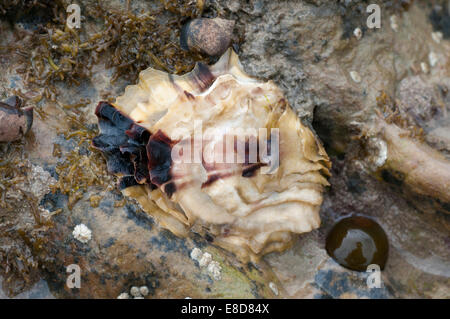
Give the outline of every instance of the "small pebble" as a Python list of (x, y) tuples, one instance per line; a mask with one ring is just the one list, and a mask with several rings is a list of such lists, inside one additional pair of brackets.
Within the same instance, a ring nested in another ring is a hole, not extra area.
[(139, 297), (141, 296), (140, 289), (138, 287), (134, 286), (132, 288), (131, 286), (130, 293), (133, 297)]
[(149, 290), (147, 286), (143, 286), (139, 288), (140, 294), (143, 296), (147, 296), (149, 292)]
[(117, 298), (118, 299), (129, 299), (130, 297), (128, 293), (124, 292), (125, 293), (121, 293)]
[(74, 237), (74, 238), (83, 243), (86, 243), (90, 241), (88, 240), (91, 240), (92, 233), (91, 231), (87, 226), (83, 224), (78, 224), (80, 225), (76, 225), (72, 233), (72, 234)]
[(355, 83), (359, 83), (361, 82), (361, 78), (358, 72), (354, 71), (352, 71), (351, 70), (350, 75), (352, 79)]

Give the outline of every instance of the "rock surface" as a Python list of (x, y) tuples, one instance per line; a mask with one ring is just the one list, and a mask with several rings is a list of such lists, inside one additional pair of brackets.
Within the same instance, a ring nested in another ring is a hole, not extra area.
[[(416, 1), (406, 9), (402, 6), (390, 5), (391, 1), (379, 1), (382, 11), (382, 28), (374, 30), (366, 27), (366, 2), (288, 1), (253, 0), (248, 2), (218, 1), (217, 8), (205, 8), (203, 15), (209, 17), (217, 15), (234, 20), (240, 57), (247, 72), (261, 78), (273, 79), (282, 89), (305, 123), (311, 124), (322, 139), (333, 162), (333, 175), (321, 211), (322, 227), (301, 237), (293, 248), (283, 253), (269, 254), (260, 265), (242, 265), (235, 258), (206, 240), (193, 235), (186, 239), (181, 239), (162, 229), (133, 202), (125, 198), (115, 189), (114, 182), (104, 171), (104, 164), (76, 134), (68, 137), (67, 133), (76, 131), (65, 110), (56, 103), (44, 99), (39, 105), (49, 117), (36, 116), (32, 130), (23, 142), (8, 147), (2, 144), (2, 155), (11, 153), (20, 165), (14, 171), (19, 181), (10, 192), (12, 207), (0, 209), (0, 270), (6, 295), (20, 297), (115, 298), (133, 287), (148, 286), (148, 298), (209, 298), (213, 297), (266, 298), (450, 298), (450, 248), (448, 203), (438, 203), (433, 198), (425, 200), (404, 192), (402, 183), (392, 171), (383, 169), (382, 136), (373, 133), (378, 98), (384, 93), (400, 103), (400, 110), (411, 117), (415, 127), (424, 129), (424, 142), (449, 160), (450, 58), (450, 32), (445, 1)], [(390, 241), (390, 256), (383, 272), (381, 288), (367, 288), (368, 273), (357, 273), (344, 269), (327, 256), (324, 248), (326, 235), (338, 218), (356, 213), (374, 218), (385, 230)], [(121, 78), (111, 85), (112, 71), (100, 63), (93, 66), (92, 77), (78, 86), (61, 85), (60, 103), (75, 103), (82, 98), (91, 100), (81, 111), (88, 127), (95, 129), (94, 109), (97, 101), (120, 94), (129, 82)], [(0, 85), (4, 90), (4, 97), (14, 94), (14, 90), (27, 91), (27, 82), (23, 75), (16, 72), (15, 59), (0, 52)], [(77, 175), (98, 177), (86, 191), (72, 190), (66, 194), (47, 190), (54, 183)], [(221, 267), (221, 280), (215, 280), (208, 271), (189, 257), (195, 247), (211, 254)], [(81, 269), (81, 288), (68, 289), (66, 266), (77, 263)], [(72, 237), (73, 227), (82, 223), (92, 230), (92, 239), (86, 243), (79, 242)], [(0, 47), (14, 39), (14, 32), (6, 21), (0, 21), (1, 34)], [(71, 172), (58, 167), (67, 162), (70, 154), (85, 161)], [(5, 259), (17, 258), (12, 270), (19, 270), (23, 262), (26, 272), (6, 270)], [(133, 1), (138, 8), (149, 9), (146, 1)], [(350, 72), (357, 72), (361, 78), (359, 84), (352, 79)], [(122, 1), (113, 1), (111, 7), (123, 9)], [(396, 16), (397, 32), (390, 25), (392, 15)], [(359, 41), (353, 34), (357, 27), (363, 31)], [(46, 171), (37, 179), (31, 172)], [(273, 284), (278, 288), (278, 296), (274, 293)], [(23, 205), (24, 198), (29, 198), (29, 204)], [(87, 7), (90, 1), (80, 1)]]

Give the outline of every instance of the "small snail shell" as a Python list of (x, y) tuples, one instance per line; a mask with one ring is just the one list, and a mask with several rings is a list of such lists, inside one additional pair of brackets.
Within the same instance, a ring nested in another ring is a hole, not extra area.
[(232, 34), (235, 22), (231, 20), (227, 20), (219, 18), (210, 19), (208, 18), (201, 18), (197, 19), (193, 19), (184, 25), (181, 31), (180, 42), (181, 47), (185, 50), (202, 52), (212, 56), (222, 55), (230, 45)]
[(10, 142), (15, 141), (22, 138), (30, 129), (32, 125), (33, 121), (33, 107), (21, 108), (23, 102), (16, 96), (12, 96), (5, 101), (0, 103), (0, 142)]

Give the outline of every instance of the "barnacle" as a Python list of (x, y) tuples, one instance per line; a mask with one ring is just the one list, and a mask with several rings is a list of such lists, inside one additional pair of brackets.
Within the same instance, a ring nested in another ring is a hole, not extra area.
[[(272, 81), (262, 82), (245, 74), (236, 54), (230, 48), (215, 65), (209, 66), (198, 63), (192, 72), (182, 76), (173, 75), (150, 68), (141, 72), (139, 84), (127, 87), (124, 94), (116, 99), (115, 103), (100, 102), (96, 110), (101, 134), (93, 139), (93, 146), (105, 153), (109, 171), (121, 176), (119, 184), (124, 194), (137, 199), (145, 211), (157, 219), (161, 225), (179, 236), (187, 236), (190, 230), (213, 238), (215, 244), (233, 252), (243, 260), (255, 260), (268, 252), (284, 250), (294, 241), (295, 235), (313, 230), (320, 225), (319, 210), (331, 163), (320, 142), (309, 128), (303, 124), (288, 104), (281, 91)], [(195, 136), (199, 136), (203, 152), (197, 152)], [(251, 151), (258, 140), (256, 157)], [(214, 150), (214, 156), (209, 157), (207, 150)], [(174, 153), (187, 161), (174, 157)], [(246, 134), (237, 134), (241, 130)]]

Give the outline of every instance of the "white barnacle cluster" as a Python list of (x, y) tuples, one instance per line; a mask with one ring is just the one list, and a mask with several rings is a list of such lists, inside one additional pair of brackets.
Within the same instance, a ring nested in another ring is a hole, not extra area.
[[(173, 75), (150, 68), (140, 73), (139, 84), (127, 87), (124, 94), (111, 105), (151, 134), (146, 149), (151, 165), (157, 165), (158, 161), (152, 157), (152, 147), (165, 139), (170, 147), (186, 146), (181, 152), (185, 158), (193, 158), (191, 162), (174, 160), (162, 168), (168, 169), (164, 179), (155, 175), (163, 170), (151, 170), (146, 183), (143, 178), (123, 189), (124, 194), (137, 199), (145, 211), (153, 216), (160, 224), (178, 236), (187, 236), (190, 231), (211, 236), (215, 244), (234, 253), (242, 260), (257, 260), (267, 253), (288, 249), (298, 234), (310, 231), (320, 226), (319, 211), (331, 164), (322, 144), (308, 126), (304, 125), (289, 105), (282, 92), (272, 81), (261, 81), (245, 74), (237, 56), (230, 48), (215, 65), (208, 66), (200, 64), (191, 72), (182, 76)], [(267, 148), (256, 145), (261, 153), (252, 158), (245, 153), (244, 158), (240, 157), (239, 148), (250, 149), (250, 141), (267, 141)], [(246, 136), (232, 135), (236, 147), (222, 147), (231, 133), (243, 130)], [(196, 149), (192, 152), (189, 147), (195, 144), (197, 134), (204, 150), (195, 161)], [(219, 154), (219, 160), (206, 161), (205, 145)], [(210, 268), (214, 272), (218, 265), (213, 264)], [(260, 130), (268, 133), (263, 137), (259, 134)], [(202, 123), (198, 133), (196, 123)], [(209, 129), (214, 129), (214, 134), (207, 134)], [(130, 174), (128, 178), (135, 178), (136, 174)], [(236, 159), (229, 163), (228, 158)]]
[(130, 292), (124, 292), (120, 294), (117, 298), (118, 299), (132, 299), (130, 298), (137, 299), (142, 299), (149, 294), (149, 290), (147, 286), (142, 286), (140, 287), (134, 286), (130, 288)]
[(199, 248), (195, 248), (191, 251), (190, 258), (198, 262), (200, 267), (202, 268), (206, 268), (209, 274), (216, 280), (221, 280), (221, 272), (222, 268), (218, 262), (213, 260), (211, 254), (207, 252), (203, 253)]
[(78, 224), (80, 225), (76, 225), (72, 233), (72, 234), (74, 238), (82, 243), (86, 243), (90, 241), (91, 239), (92, 233), (90, 229), (85, 225), (83, 224)]

